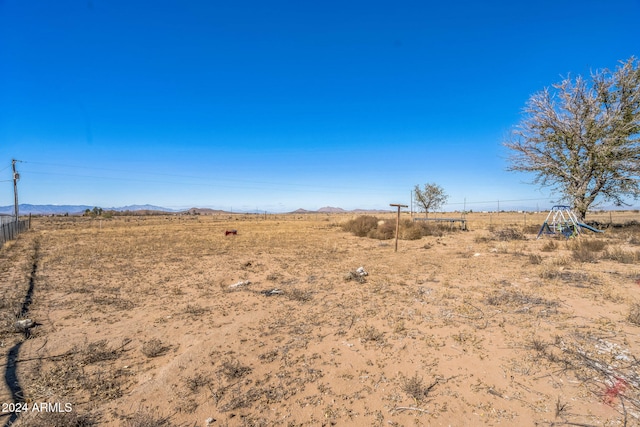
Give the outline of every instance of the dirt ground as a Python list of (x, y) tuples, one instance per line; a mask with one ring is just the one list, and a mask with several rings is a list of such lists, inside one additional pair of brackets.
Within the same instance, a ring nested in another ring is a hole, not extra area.
[[(534, 239), (545, 214), (475, 214), (468, 215), (470, 231), (439, 230), (417, 240), (401, 240), (395, 253), (393, 240), (378, 240), (345, 233), (340, 226), (353, 216), (333, 215), (116, 217), (112, 219), (72, 218), (34, 218), (32, 229), (0, 249), (0, 352), (5, 381), (0, 384), (0, 425), (31, 426), (470, 426), (640, 426), (640, 267), (640, 226), (614, 228), (568, 240), (548, 236)], [(640, 220), (637, 212), (601, 214), (603, 223)], [(14, 325), (22, 317), (37, 323), (25, 333)], [(20, 401), (19, 415), (10, 413)], [(224, 235), (233, 228), (238, 235)], [(355, 272), (361, 266), (368, 275)]]

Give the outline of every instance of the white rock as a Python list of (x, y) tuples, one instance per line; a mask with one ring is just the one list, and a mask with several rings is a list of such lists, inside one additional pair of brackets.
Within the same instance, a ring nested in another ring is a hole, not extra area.
[(249, 285), (252, 282), (248, 281), (240, 281), (236, 283), (229, 286), (229, 288), (236, 288)]
[(364, 267), (360, 266), (355, 272), (360, 276), (366, 276), (369, 274), (365, 271)]
[(35, 326), (35, 322), (33, 320), (29, 319), (22, 319), (15, 322), (15, 325), (17, 329), (21, 329), (23, 330), (31, 328)]

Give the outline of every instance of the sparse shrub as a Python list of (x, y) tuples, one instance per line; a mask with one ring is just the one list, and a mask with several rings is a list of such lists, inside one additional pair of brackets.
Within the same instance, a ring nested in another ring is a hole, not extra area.
[(537, 352), (541, 354), (545, 354), (548, 344), (541, 339), (536, 337), (535, 337), (531, 340), (530, 344), (530, 348)]
[(85, 378), (83, 385), (90, 393), (92, 399), (103, 400), (103, 401), (117, 399), (123, 396), (123, 390), (122, 388), (125, 384), (125, 378), (131, 374), (131, 372), (124, 369), (112, 369), (104, 368), (95, 372), (90, 376)]
[(406, 220), (401, 223), (400, 229), (400, 233), (399, 238), (406, 240), (415, 240), (419, 239), (423, 236), (426, 229), (412, 221)]
[(556, 307), (560, 304), (555, 301), (551, 301), (534, 295), (530, 295), (520, 291), (506, 290), (502, 290), (493, 293), (486, 298), (485, 301), (488, 305), (494, 306), (507, 305), (520, 305), (535, 306)]
[(574, 260), (581, 262), (596, 262), (600, 259), (598, 252), (603, 251), (607, 246), (605, 241), (594, 239), (585, 239), (581, 238), (569, 242), (568, 246), (573, 249), (572, 254)]
[(530, 224), (523, 227), (523, 233), (528, 234), (538, 234), (540, 230), (540, 225), (536, 224)]
[(543, 252), (551, 252), (556, 250), (557, 248), (557, 244), (555, 240), (547, 240), (540, 250)]
[(151, 411), (147, 409), (140, 409), (122, 423), (122, 427), (172, 427), (175, 425), (170, 422), (170, 417), (163, 417), (156, 412), (158, 411)]
[(569, 247), (575, 250), (578, 249), (582, 249), (587, 250), (592, 252), (596, 252), (603, 251), (607, 247), (607, 243), (603, 240), (595, 239), (583, 238), (573, 240), (569, 243)]
[(88, 364), (109, 360), (113, 360), (118, 359), (119, 355), (117, 350), (112, 348), (108, 345), (107, 340), (100, 340), (92, 343), (89, 343), (85, 349), (81, 352), (84, 354), (84, 362)]
[(636, 262), (640, 260), (640, 251), (627, 251), (618, 247), (614, 247), (616, 248), (606, 250), (603, 255), (603, 258), (613, 260), (622, 263), (627, 264), (631, 264)]
[(474, 242), (477, 243), (487, 243), (492, 240), (490, 236), (482, 235), (483, 236), (478, 236), (474, 237)]
[(504, 229), (497, 230), (492, 233), (495, 240), (502, 241), (520, 240), (524, 240), (525, 238), (524, 234), (521, 231), (514, 228), (506, 228)]
[(141, 351), (144, 355), (150, 358), (157, 357), (163, 354), (169, 347), (163, 345), (162, 341), (156, 338), (152, 339), (144, 342), (142, 346)]
[(22, 415), (14, 425), (17, 427), (50, 427), (54, 426), (67, 427), (91, 427), (99, 425), (97, 416), (89, 414), (83, 414), (76, 412), (74, 407), (74, 410), (69, 412), (42, 412), (29, 410)]
[(366, 281), (366, 274), (362, 274), (357, 271), (351, 271), (345, 275), (345, 281), (349, 281), (353, 280), (359, 283), (365, 283)]
[(235, 359), (228, 358), (223, 361), (221, 366), (220, 371), (229, 381), (240, 378), (252, 371), (251, 368), (246, 366), (241, 365), (239, 361)]
[(428, 236), (441, 237), (447, 232), (459, 231), (459, 229), (454, 227), (454, 229), (447, 224), (441, 223), (435, 223), (419, 222), (415, 225), (420, 228), (422, 236)]
[(395, 235), (395, 222), (390, 221), (386, 221), (381, 224), (376, 224), (376, 228), (370, 230), (367, 234), (368, 237), (381, 240), (385, 240), (392, 239)]
[(188, 314), (192, 316), (200, 316), (204, 314), (209, 311), (207, 308), (202, 307), (198, 305), (187, 304), (184, 311)]
[(307, 302), (311, 300), (312, 298), (312, 294), (311, 292), (302, 290), (297, 288), (294, 288), (286, 292), (286, 294), (289, 299), (301, 302)]
[(384, 334), (376, 329), (374, 326), (366, 326), (359, 329), (359, 333), (358, 334), (361, 342), (372, 342), (370, 341), (378, 342), (382, 342), (384, 338)]
[(423, 378), (416, 373), (413, 377), (407, 378), (406, 377), (402, 379), (401, 390), (411, 398), (418, 402), (422, 400), (427, 397), (432, 388), (437, 384), (437, 381), (429, 386), (425, 386), (423, 382)]
[(363, 215), (351, 220), (342, 225), (343, 231), (350, 232), (359, 237), (365, 237), (373, 229), (377, 228), (378, 224), (378, 218), (373, 216)]
[(640, 326), (640, 304), (636, 303), (631, 306), (629, 314), (627, 318), (629, 322), (638, 326)]
[(540, 255), (536, 254), (530, 254), (529, 257), (529, 263), (534, 264), (532, 265), (537, 265), (541, 264), (542, 260), (542, 258)]
[(210, 383), (210, 379), (202, 373), (199, 373), (193, 376), (185, 378), (185, 383), (188, 389), (193, 393), (197, 392), (200, 388), (206, 386)]

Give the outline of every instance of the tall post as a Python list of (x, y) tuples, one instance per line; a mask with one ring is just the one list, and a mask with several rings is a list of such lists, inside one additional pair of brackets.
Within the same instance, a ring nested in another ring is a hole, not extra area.
[(400, 211), (401, 207), (408, 207), (407, 205), (395, 204), (390, 204), (390, 206), (398, 207), (397, 208), (397, 221), (396, 225), (395, 242), (395, 252), (397, 252), (398, 244), (399, 227), (400, 215)]
[(411, 196), (410, 211), (410, 217), (413, 221), (413, 191), (411, 191), (410, 198)]
[(19, 218), (19, 207), (18, 200), (17, 183), (18, 178), (19, 180), (19, 175), (16, 171), (16, 167), (15, 165), (17, 161), (18, 160), (12, 159), (13, 180), (14, 186), (14, 209), (15, 221), (17, 222)]

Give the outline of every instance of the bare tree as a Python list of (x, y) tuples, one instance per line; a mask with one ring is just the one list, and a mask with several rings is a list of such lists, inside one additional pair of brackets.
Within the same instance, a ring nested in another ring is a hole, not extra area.
[(434, 183), (426, 183), (421, 190), (420, 185), (416, 185), (414, 189), (415, 199), (417, 204), (421, 210), (425, 212), (425, 216), (428, 217), (428, 212), (439, 209), (448, 200), (448, 196), (442, 187)]
[(606, 69), (592, 73), (590, 82), (580, 76), (572, 80), (568, 78), (531, 96), (524, 109), (524, 117), (504, 145), (511, 150), (509, 171), (531, 172), (534, 176), (533, 183), (549, 187), (569, 200), (580, 220), (584, 219), (589, 208), (607, 200), (619, 206), (626, 205), (629, 198), (637, 199), (640, 194), (639, 176), (640, 168), (640, 71), (638, 60), (632, 57), (613, 71)]

